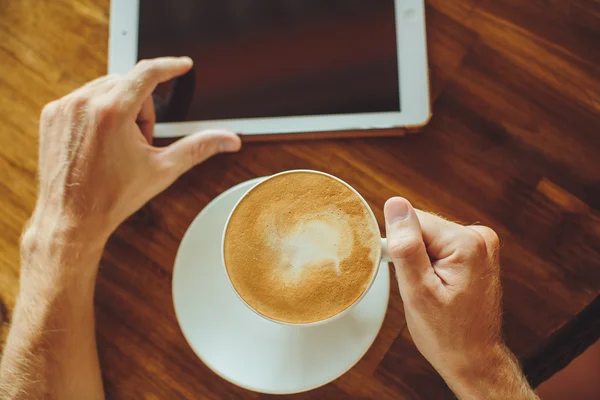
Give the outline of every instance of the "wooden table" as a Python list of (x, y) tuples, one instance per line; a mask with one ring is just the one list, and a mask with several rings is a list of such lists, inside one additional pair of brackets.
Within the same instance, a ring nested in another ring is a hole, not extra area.
[[(179, 242), (192, 219), (211, 199), (231, 186), (251, 178), (294, 168), (312, 168), (332, 173), (351, 183), (366, 197), (383, 227), (382, 205), (388, 197), (399, 194), (408, 197), (418, 207), (467, 223), (479, 222), (493, 227), (503, 239), (504, 329), (507, 342), (524, 363), (529, 379), (536, 386), (598, 337), (600, 308), (600, 59), (600, 3), (596, 0), (428, 0), (427, 14), (434, 118), (421, 134), (394, 138), (248, 144), (240, 154), (217, 157), (188, 173), (119, 229), (109, 242), (100, 269), (96, 297), (98, 344), (109, 399), (270, 398), (238, 388), (217, 377), (198, 360), (183, 338), (175, 318), (171, 296), (172, 267)], [(41, 106), (105, 72), (109, 0), (0, 1), (0, 303), (1, 343), (6, 335), (18, 289), (20, 232), (34, 206), (36, 191), (37, 125)], [(362, 361), (334, 383), (294, 398), (339, 399), (440, 399), (453, 397), (446, 386), (415, 348), (406, 327), (401, 299), (394, 284), (389, 308), (380, 336)]]

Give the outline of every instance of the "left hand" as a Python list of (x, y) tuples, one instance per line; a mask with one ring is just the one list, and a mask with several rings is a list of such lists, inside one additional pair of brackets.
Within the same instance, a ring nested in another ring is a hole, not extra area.
[(151, 146), (155, 120), (154, 106), (151, 94), (158, 84), (185, 73), (192, 67), (192, 60), (186, 57), (176, 58), (162, 58), (141, 61), (125, 76), (104, 76), (93, 81), (61, 99), (48, 104), (42, 112), (40, 126), (39, 179), (39, 197), (29, 231), (35, 230), (37, 239), (41, 230), (47, 236), (68, 232), (70, 238), (82, 240), (87, 243), (94, 240), (101, 246), (119, 224), (153, 197), (165, 189), (184, 172), (217, 153), (238, 151), (241, 145), (239, 137), (231, 132), (216, 130), (200, 132), (182, 139), (164, 148)]

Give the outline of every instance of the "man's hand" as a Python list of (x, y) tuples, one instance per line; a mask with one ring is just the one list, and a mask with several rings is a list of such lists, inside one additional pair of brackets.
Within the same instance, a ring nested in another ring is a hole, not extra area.
[(149, 200), (167, 187), (178, 177), (190, 168), (217, 153), (240, 150), (241, 142), (235, 134), (223, 131), (208, 131), (189, 136), (165, 148), (152, 147), (152, 141), (155, 119), (152, 92), (158, 84), (185, 73), (192, 67), (192, 60), (186, 57), (178, 58), (164, 58), (140, 61), (126, 76), (106, 76), (95, 80), (61, 99), (47, 105), (41, 115), (39, 171), (40, 179), (39, 198), (32, 223), (35, 228), (39, 222), (78, 237), (102, 244), (120, 223)]
[(185, 73), (192, 67), (190, 58), (162, 58), (138, 63), (126, 76), (105, 76), (44, 107), (40, 123), (39, 194), (37, 204), (21, 244), (21, 286), (11, 328), (0, 367), (0, 398), (21, 399), (100, 399), (104, 397), (96, 347), (93, 308), (93, 297), (97, 268), (107, 238), (121, 222), (169, 185), (185, 171), (216, 153), (238, 150), (242, 143), (234, 133), (222, 131), (210, 131), (193, 134), (164, 148), (152, 147), (152, 137), (155, 120), (152, 92), (159, 83)]
[(513, 356), (504, 345), (501, 336), (501, 289), (499, 277), (499, 239), (493, 230), (483, 226), (462, 226), (430, 214), (414, 210), (408, 201), (402, 198), (392, 198), (385, 205), (385, 211), (389, 252), (395, 266), (400, 292), (404, 302), (407, 325), (416, 346), (460, 398), (513, 399), (537, 399), (527, 384)]

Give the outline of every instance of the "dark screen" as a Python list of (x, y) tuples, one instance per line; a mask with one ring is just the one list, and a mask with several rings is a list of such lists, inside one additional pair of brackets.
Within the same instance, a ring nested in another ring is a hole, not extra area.
[(400, 111), (394, 0), (140, 0), (140, 9), (138, 59), (187, 55), (194, 59), (196, 76), (194, 98), (186, 120), (201, 120)]

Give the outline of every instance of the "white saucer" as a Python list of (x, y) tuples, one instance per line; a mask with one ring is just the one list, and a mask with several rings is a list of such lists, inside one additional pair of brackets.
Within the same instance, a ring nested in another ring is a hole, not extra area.
[(290, 394), (310, 390), (331, 382), (346, 372), (359, 361), (369, 348), (378, 334), (384, 319), (389, 297), (389, 272), (387, 264), (383, 264), (369, 292), (349, 313), (327, 324), (308, 327), (293, 327), (280, 325), (263, 319), (245, 306), (237, 296), (229, 283), (220, 254), (222, 233), (227, 219), (236, 202), (255, 184), (262, 179), (258, 178), (238, 185), (221, 194), (203, 209), (191, 224), (183, 238), (176, 257), (173, 275), (173, 296), (176, 315), (184, 336), (199, 358), (218, 375), (234, 384), (253, 391), (272, 394)]

